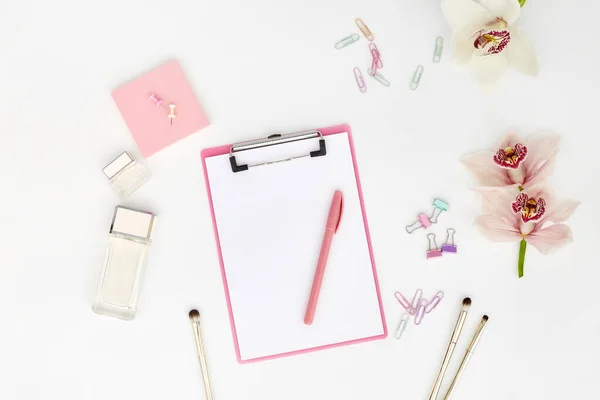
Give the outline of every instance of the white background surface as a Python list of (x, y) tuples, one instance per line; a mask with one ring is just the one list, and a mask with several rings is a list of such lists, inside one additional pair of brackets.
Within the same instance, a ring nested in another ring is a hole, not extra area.
[[(198, 399), (204, 396), (187, 313), (194, 306), (201, 310), (215, 399), (427, 399), (462, 297), (470, 295), (474, 301), (464, 335), (451, 368), (452, 373), (481, 314), (490, 314), (489, 326), (456, 394), (456, 399), (562, 399), (595, 396), (600, 353), (597, 249), (598, 146), (597, 95), (600, 84), (596, 44), (598, 3), (529, 0), (519, 23), (536, 44), (543, 68), (537, 80), (509, 72), (495, 93), (482, 93), (467, 73), (452, 65), (448, 45), (440, 65), (430, 63), (435, 36), (450, 36), (436, 0), (236, 1), (147, 0), (90, 2), (19, 0), (0, 4), (0, 214), (0, 399)], [(246, 366), (236, 365), (199, 156), (201, 148), (268, 134), (343, 123), (352, 125), (388, 323), (393, 329), (401, 313), (392, 293), (422, 288), (429, 296), (439, 289), (446, 291), (444, 302), (417, 327), (411, 325), (400, 342), (392, 339)], [(517, 244), (490, 244), (471, 227), (479, 208), (470, 178), (457, 159), (470, 151), (487, 148), (509, 127), (526, 134), (552, 130), (565, 135), (555, 175), (549, 180), (562, 196), (578, 198), (584, 203), (569, 222), (575, 233), (575, 243), (548, 257), (528, 249), (525, 279), (516, 279)], [(120, 201), (110, 188), (100, 169), (121, 151), (136, 148), (109, 94), (113, 88), (173, 57), (179, 59), (213, 125), (147, 160), (154, 176), (132, 199)], [(136, 321), (125, 322), (95, 315), (90, 310), (113, 208), (117, 203), (157, 212), (159, 219)], [(402, 229), (437, 196), (447, 199), (452, 208), (434, 229), (442, 237), (444, 228), (455, 227), (459, 255), (426, 262), (424, 233), (408, 236)], [(361, 95), (353, 82), (352, 67), (369, 65), (365, 39), (342, 52), (333, 51), (334, 41), (356, 31), (352, 18), (360, 15), (373, 30), (384, 61), (383, 73), (393, 84), (387, 89), (369, 81), (369, 93)], [(413, 70), (419, 64), (426, 66), (420, 88), (415, 93), (406, 89)]]

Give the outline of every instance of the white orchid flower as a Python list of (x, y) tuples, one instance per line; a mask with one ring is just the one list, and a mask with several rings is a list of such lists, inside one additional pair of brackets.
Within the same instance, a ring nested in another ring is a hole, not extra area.
[(527, 38), (514, 26), (519, 17), (524, 0), (481, 0), (477, 2), (473, 0), (442, 0), (442, 10), (446, 19), (453, 30), (452, 45), (454, 56), (458, 64), (469, 67), (475, 74), (478, 81), (483, 85), (489, 85), (497, 81), (503, 74), (509, 65), (526, 75), (535, 76), (538, 72), (538, 63), (533, 47)]

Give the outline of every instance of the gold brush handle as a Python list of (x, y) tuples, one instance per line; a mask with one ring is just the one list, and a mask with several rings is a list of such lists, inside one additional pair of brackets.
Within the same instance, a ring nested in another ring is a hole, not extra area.
[(457, 343), (450, 342), (447, 349), (444, 357), (437, 377), (429, 397), (429, 400), (436, 400), (440, 390), (442, 382), (450, 361), (453, 353)]
[(467, 352), (462, 361), (454, 379), (453, 380), (444, 399), (445, 400), (449, 400), (451, 397), (462, 374), (472, 355), (472, 352), (468, 351)]
[(206, 400), (213, 400), (212, 392), (209, 378), (208, 373), (208, 369), (205, 354), (201, 331), (199, 323), (195, 323), (195, 327), (194, 332), (195, 332), (197, 349), (201, 368), (201, 372), (204, 383), (205, 392)]

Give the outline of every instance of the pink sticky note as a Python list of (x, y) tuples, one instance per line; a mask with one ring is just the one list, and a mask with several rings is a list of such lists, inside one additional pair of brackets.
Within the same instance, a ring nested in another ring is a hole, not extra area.
[[(208, 126), (209, 123), (178, 61), (173, 60), (114, 90), (112, 95), (142, 155), (147, 157), (180, 140)], [(161, 99), (165, 105), (174, 104), (176, 117), (171, 126), (168, 116), (168, 111), (152, 102), (149, 97), (153, 94)]]

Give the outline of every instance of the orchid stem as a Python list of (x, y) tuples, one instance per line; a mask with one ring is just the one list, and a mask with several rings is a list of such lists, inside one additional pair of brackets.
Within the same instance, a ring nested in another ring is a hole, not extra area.
[(526, 252), (527, 242), (523, 238), (520, 243), (519, 257), (518, 262), (518, 274), (519, 278), (522, 278), (524, 274), (524, 261)]
[(519, 3), (522, 8), (525, 4), (527, 2), (525, 1), (527, 0), (519, 0)]

